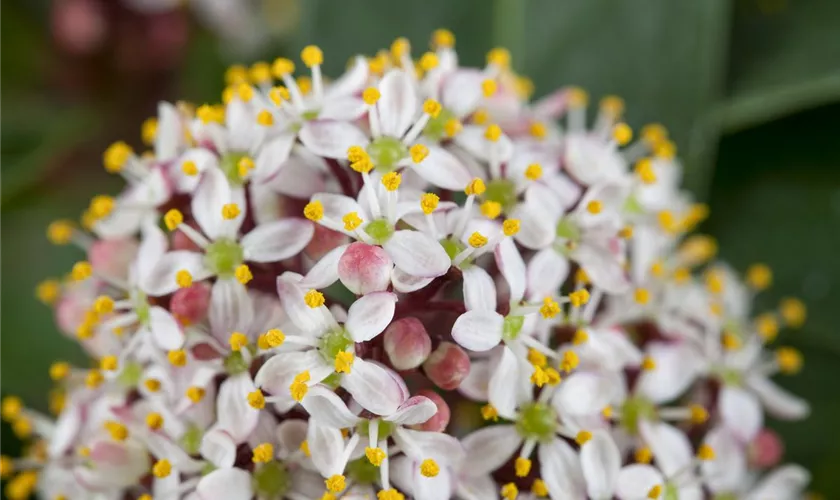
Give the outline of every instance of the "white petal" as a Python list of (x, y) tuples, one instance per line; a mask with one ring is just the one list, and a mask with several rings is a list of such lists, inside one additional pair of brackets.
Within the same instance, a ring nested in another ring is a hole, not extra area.
[(726, 386), (721, 389), (718, 400), (721, 418), (728, 429), (739, 439), (745, 443), (750, 441), (757, 435), (763, 424), (763, 412), (759, 401), (757, 397), (744, 389), (735, 387)]
[(701, 355), (688, 342), (669, 344), (661, 342), (648, 343), (647, 352), (655, 363), (655, 369), (650, 371), (644, 371), (640, 377), (637, 390), (655, 403), (663, 403), (668, 402), (683, 394), (696, 379), (699, 373), (702, 360)]
[(217, 467), (222, 468), (227, 468), (232, 467), (235, 461), (237, 444), (228, 432), (219, 428), (215, 428), (206, 432), (202, 438), (200, 446), (200, 455)]
[(311, 121), (304, 124), (299, 133), (300, 141), (313, 153), (320, 156), (337, 159), (345, 159), (349, 148), (353, 146), (360, 146), (365, 147), (368, 143), (368, 137), (359, 129), (350, 123), (342, 121)]
[[(210, 239), (215, 240), (222, 237), (231, 237), (235, 236), (244, 218), (246, 209), (244, 199), (237, 200), (223, 172), (218, 169), (209, 169), (202, 174), (202, 178), (193, 196), (191, 207), (192, 214), (201, 229)], [(240, 209), (240, 213), (235, 219), (227, 220), (222, 215), (223, 206), (229, 203), (237, 203)]]
[(251, 474), (243, 469), (233, 468), (218, 469), (202, 477), (196, 488), (196, 491), (201, 500), (250, 500), (253, 495)]
[(435, 477), (426, 477), (422, 475), (419, 465), (412, 468), (414, 486), (412, 491), (414, 500), (450, 500), (452, 493), (452, 479), (449, 468), (443, 468)]
[(310, 388), (306, 395), (300, 403), (308, 413), (321, 424), (339, 429), (354, 427), (359, 420), (348, 408), (341, 398), (325, 386), (317, 385)]
[(488, 389), (489, 397), (489, 401), (496, 409), (499, 415), (508, 418), (513, 418), (518, 400), (517, 394), (519, 390), (518, 384), (520, 375), (519, 368), (515, 353), (509, 348), (505, 346), (502, 351), (498, 364), (492, 374)]
[(393, 260), (395, 265), (408, 274), (415, 276), (428, 278), (440, 276), (447, 272), (451, 263), (450, 258), (439, 242), (424, 233), (410, 230), (397, 230), (383, 246)]
[(260, 225), (256, 227), (242, 238), (241, 242), (244, 252), (245, 260), (256, 262), (277, 262), (298, 254), (310, 241), (314, 233), (314, 226), (310, 221), (298, 218), (288, 218), (282, 220)]
[(304, 278), (300, 281), (299, 285), (304, 288), (319, 289), (325, 288), (333, 284), (339, 279), (338, 268), (339, 260), (349, 245), (345, 244), (335, 248), (320, 258), (316, 264), (312, 267)]
[(808, 471), (802, 467), (797, 465), (787, 465), (778, 468), (761, 480), (756, 486), (745, 498), (745, 500), (794, 500), (798, 498), (802, 491), (810, 481), (810, 475)]
[(342, 220), (345, 215), (351, 212), (357, 213), (362, 220), (365, 220), (366, 212), (355, 199), (342, 195), (327, 193), (318, 193), (311, 198), (313, 202), (317, 201), (322, 204), (324, 212), (324, 216), (318, 223), (327, 228), (347, 234), (353, 235), (344, 228), (344, 224)]
[(459, 316), (453, 325), (452, 330), (453, 339), (464, 348), (474, 351), (485, 351), (497, 346), (502, 337), (504, 318), (494, 311), (482, 310), (470, 310)]
[(548, 443), (540, 444), (538, 448), (538, 455), (541, 466), (540, 474), (545, 482), (552, 500), (581, 500), (586, 498), (586, 487), (578, 457), (575, 451), (565, 441), (554, 439)]
[(499, 488), (491, 476), (487, 475), (478, 475), (480, 476), (460, 477), (456, 485), (456, 498), (460, 498), (466, 500), (499, 500)]
[(496, 307), (496, 289), (493, 280), (487, 272), (482, 268), (477, 266), (473, 266), (463, 270), (463, 292), (465, 304), (468, 310), (476, 310), (495, 311)]
[(254, 163), (253, 179), (257, 182), (263, 182), (276, 174), (288, 159), (293, 145), (296, 139), (295, 134), (286, 133), (278, 136), (265, 143), (256, 157)]
[(308, 424), (306, 420), (296, 418), (292, 418), (283, 421), (278, 424), (275, 433), (278, 446), (278, 456), (282, 457), (286, 457), (299, 450), (301, 445), (306, 439)]
[(584, 416), (598, 415), (614, 399), (616, 379), (605, 374), (594, 373), (590, 372), (577, 371), (564, 379), (554, 396), (553, 403), (556, 408), (573, 415)]
[(356, 94), (363, 90), (368, 80), (369, 74), (369, 66), (367, 61), (364, 57), (358, 56), (354, 59), (352, 67), (339, 77), (328, 85), (324, 93), (325, 100), (331, 100), (338, 97), (348, 96)]
[(472, 178), (466, 167), (452, 154), (440, 147), (436, 146), (430, 146), (428, 155), (420, 164), (412, 163), (412, 170), (414, 171), (431, 184), (440, 188), (459, 191), (464, 189), (466, 185), (470, 182)]
[(188, 193), (194, 192), (198, 185), (201, 179), (201, 175), (195, 175), (189, 176), (183, 173), (181, 166), (188, 161), (194, 163), (199, 174), (205, 171), (218, 168), (219, 158), (216, 153), (208, 149), (199, 147), (188, 150), (180, 156), (170, 170), (170, 176), (174, 178), (176, 188), (179, 192)]
[(327, 330), (331, 325), (327, 316), (325, 309), (319, 308), (311, 308), (305, 303), (304, 298), (305, 293), (299, 285), (281, 276), (277, 280), (277, 286), (278, 292), (282, 305), (292, 322), (304, 332), (310, 335), (317, 336)]
[(152, 306), (149, 310), (149, 328), (158, 347), (164, 350), (175, 350), (180, 348), (184, 342), (184, 335), (178, 323), (172, 315), (166, 310), (158, 306)]
[(49, 456), (56, 458), (62, 456), (73, 444), (82, 426), (82, 408), (76, 401), (70, 400), (59, 416), (49, 440)]
[(422, 289), (434, 280), (434, 278), (426, 278), (414, 276), (407, 273), (396, 267), (394, 267), (391, 273), (391, 280), (395, 291), (402, 293), (410, 293)]
[(642, 419), (639, 423), (639, 431), (644, 441), (650, 448), (658, 466), (666, 476), (671, 477), (679, 471), (690, 464), (693, 459), (691, 446), (685, 433), (668, 424), (657, 422), (650, 422)]
[(810, 414), (810, 406), (808, 402), (794, 395), (780, 387), (767, 378), (759, 375), (755, 375), (747, 378), (746, 383), (758, 396), (768, 413), (777, 418), (792, 420), (797, 420), (805, 418)]
[(528, 263), (527, 268), (528, 296), (531, 300), (538, 300), (547, 296), (554, 296), (558, 291), (560, 286), (567, 278), (569, 271), (569, 261), (552, 248), (546, 248), (534, 254)]
[(627, 290), (629, 283), (624, 269), (618, 257), (602, 246), (589, 244), (584, 242), (577, 246), (572, 256), (583, 268), (594, 284), (602, 288), (609, 293), (621, 293)]
[(428, 398), (421, 396), (414, 396), (405, 401), (398, 409), (395, 413), (385, 417), (384, 420), (395, 423), (399, 425), (414, 425), (423, 423), (433, 417), (437, 412), (437, 407), (435, 403)]
[(326, 364), (317, 350), (313, 349), (303, 352), (283, 352), (268, 358), (260, 368), (255, 377), (255, 384), (267, 392), (273, 395), (288, 394), (290, 385), (296, 375), (304, 371), (313, 371)]
[(247, 332), (254, 318), (253, 304), (245, 286), (236, 280), (230, 279), (217, 279), (211, 289), (209, 316), (212, 334), (222, 342), (227, 342), (231, 333), (236, 332)]
[(179, 145), (183, 136), (180, 117), (179, 113), (176, 107), (169, 103), (163, 101), (158, 103), (158, 118), (155, 139), (155, 156), (158, 161), (167, 161), (175, 157)]
[(386, 292), (374, 292), (361, 297), (352, 304), (348, 312), (348, 316), (345, 326), (346, 330), (357, 343), (371, 340), (384, 330), (393, 319), (397, 297), (394, 293)]
[(659, 486), (664, 488), (665, 480), (656, 468), (649, 465), (639, 464), (632, 464), (621, 469), (618, 476), (616, 495), (622, 500), (637, 500), (647, 498), (650, 491), (654, 486)]
[(519, 303), (524, 296), (526, 284), (526, 269), (525, 264), (513, 240), (509, 238), (504, 238), (496, 247), (494, 252), (497, 265), (508, 284), (510, 291), (510, 301)]
[(471, 362), (470, 370), (466, 377), (461, 381), (461, 385), (458, 387), (458, 391), (468, 398), (475, 401), (483, 402), (489, 400), (489, 395), (488, 391), (491, 373), (489, 360), (483, 359), (478, 359)]
[(715, 493), (738, 491), (747, 478), (747, 463), (745, 451), (740, 443), (730, 433), (725, 427), (717, 427), (707, 433), (704, 442), (714, 450), (715, 459), (702, 462), (701, 469), (708, 487)]
[(142, 237), (136, 258), (136, 282), (141, 286), (149, 275), (150, 276), (156, 265), (166, 252), (168, 244), (166, 236), (160, 228), (155, 224), (146, 224), (142, 229)]
[(338, 428), (323, 425), (314, 420), (310, 420), (307, 435), (308, 444), (311, 451), (311, 457), (314, 464), (323, 477), (329, 477), (334, 474), (342, 474), (345, 464), (342, 463), (342, 457), (344, 453), (344, 441), (341, 432)]
[(477, 107), (482, 98), (481, 84), (487, 77), (483, 72), (471, 69), (463, 69), (446, 76), (443, 85), (441, 99), (442, 104), (445, 108), (453, 113), (459, 118), (463, 118), (472, 113)]
[(451, 435), (439, 432), (431, 432), (411, 430), (401, 427), (397, 427), (393, 436), (395, 441), (406, 455), (418, 461), (431, 458), (444, 465), (460, 465), (465, 456), (464, 448), (458, 439)]
[(587, 483), (587, 492), (591, 498), (611, 498), (614, 492), (621, 462), (619, 450), (616, 444), (606, 431), (601, 430), (594, 432), (592, 438), (581, 447), (580, 456), (582, 471)]
[(355, 97), (350, 96), (332, 100), (326, 103), (317, 117), (321, 120), (329, 120), (352, 121), (356, 120), (364, 114), (367, 108), (365, 103), (362, 99)]
[(488, 162), (493, 155), (499, 160), (497, 161), (505, 162), (512, 156), (513, 148), (512, 141), (504, 133), (497, 142), (492, 142), (484, 137), (485, 127), (481, 126), (465, 126), (461, 132), (455, 138), (455, 143), (465, 149), (477, 158)]
[(529, 206), (528, 204), (519, 204), (514, 210), (511, 215), (512, 218), (520, 220), (520, 230), (515, 236), (516, 241), (527, 248), (537, 250), (549, 247), (554, 241), (556, 237), (556, 221), (552, 218), (546, 216), (545, 212)]
[(318, 160), (325, 161), (319, 157), (313, 160), (305, 156), (295, 153), (283, 164), (275, 175), (265, 182), (265, 186), (275, 192), (299, 199), (308, 199), (315, 194), (325, 190), (325, 184), (323, 174), (318, 168)]
[(218, 424), (220, 428), (228, 432), (236, 442), (243, 442), (256, 426), (258, 419), (259, 411), (251, 407), (248, 402), (248, 394), (257, 390), (248, 372), (228, 377), (220, 386), (217, 399), (217, 406)]
[(159, 260), (150, 274), (145, 278), (141, 276), (142, 289), (152, 296), (157, 296), (170, 294), (179, 288), (176, 279), (176, 274), (181, 270), (186, 270), (192, 275), (194, 283), (208, 278), (211, 274), (204, 264), (204, 254), (182, 250), (165, 253)]
[(415, 92), (412, 80), (404, 70), (391, 70), (383, 77), (379, 84), (380, 98), (376, 105), (383, 135), (400, 139), (414, 121), (417, 115), (418, 98)]
[(507, 462), (521, 445), (523, 441), (513, 425), (494, 425), (479, 429), (469, 434), (461, 440), (466, 452), (465, 473), (471, 476), (488, 474), (499, 468)]
[(356, 358), (349, 374), (343, 375), (341, 384), (363, 408), (375, 414), (382, 415), (389, 415), (395, 412), (405, 399), (402, 388), (396, 379), (398, 375), (390, 373), (389, 370), (375, 363), (365, 361), (360, 358)]

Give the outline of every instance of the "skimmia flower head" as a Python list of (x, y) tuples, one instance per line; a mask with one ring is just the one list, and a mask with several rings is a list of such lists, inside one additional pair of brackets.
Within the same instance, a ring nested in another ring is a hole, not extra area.
[(36, 296), (53, 309), (61, 331), (78, 340), (95, 361), (89, 368), (56, 361), (51, 368), (50, 416), (28, 408), (14, 395), (2, 400), (2, 416), (29, 445), (23, 457), (1, 459), (7, 497), (220, 500), (455, 499), (798, 499), (810, 476), (799, 465), (781, 465), (778, 438), (764, 426), (765, 414), (788, 419), (805, 418), (810, 406), (771, 379), (800, 371), (804, 360), (796, 349), (776, 345), (777, 338), (803, 325), (807, 309), (798, 299), (786, 298), (775, 311), (752, 314), (752, 298), (772, 284), (771, 269), (759, 263), (741, 275), (715, 258), (715, 240), (693, 232), (709, 211), (680, 188), (681, 166), (665, 127), (652, 123), (635, 132), (622, 121), (623, 101), (609, 95), (592, 114), (584, 90), (567, 86), (535, 101), (528, 79), (512, 71), (507, 50), (492, 49), (483, 68), (460, 67), (451, 32), (438, 29), (427, 52), (415, 55), (404, 38), (372, 57), (354, 56), (345, 74), (331, 81), (320, 72), (325, 55), (314, 45), (301, 51), (302, 73), (289, 58), (230, 68), (221, 103), (162, 105), (142, 135), (152, 150), (138, 155), (126, 142), (115, 142), (103, 155), (105, 168), (129, 183), (121, 195), (95, 195), (79, 222), (52, 222), (46, 234), (55, 245), (75, 244), (85, 253), (65, 277), (40, 283)]

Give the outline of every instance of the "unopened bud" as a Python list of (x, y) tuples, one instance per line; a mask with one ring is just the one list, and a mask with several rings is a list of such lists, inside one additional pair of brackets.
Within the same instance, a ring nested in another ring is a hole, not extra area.
[(437, 405), (437, 413), (424, 423), (412, 427), (418, 430), (433, 432), (443, 432), (446, 428), (450, 420), (451, 412), (449, 406), (441, 396), (432, 390), (425, 389), (418, 392), (417, 395), (426, 397)]
[(470, 370), (470, 361), (468, 355), (462, 348), (455, 344), (448, 342), (442, 342), (435, 351), (434, 350), (423, 365), (424, 370), (428, 378), (436, 385), (442, 389), (447, 390), (453, 390), (460, 386), (461, 382), (468, 374)]
[(422, 322), (415, 318), (409, 317), (394, 321), (384, 332), (384, 347), (394, 368), (398, 370), (408, 370), (418, 367), (428, 358), (431, 351), (431, 340)]
[(177, 289), (172, 297), (170, 305), (170, 310), (175, 318), (186, 324), (193, 324), (201, 322), (206, 316), (209, 307), (210, 295), (210, 287), (202, 282), (192, 284), (190, 287)]
[(393, 262), (386, 252), (380, 247), (356, 241), (345, 250), (338, 263), (338, 272), (341, 282), (352, 292), (359, 295), (386, 290), (390, 282), (390, 275), (393, 268)]
[(784, 452), (784, 445), (778, 434), (767, 428), (763, 428), (756, 436), (749, 445), (749, 459), (752, 464), (759, 468), (771, 468), (777, 465), (782, 459)]
[(105, 276), (124, 279), (127, 277), (130, 264), (134, 261), (138, 247), (137, 241), (126, 239), (105, 239), (96, 241), (88, 248), (88, 260), (91, 264), (95, 272)]

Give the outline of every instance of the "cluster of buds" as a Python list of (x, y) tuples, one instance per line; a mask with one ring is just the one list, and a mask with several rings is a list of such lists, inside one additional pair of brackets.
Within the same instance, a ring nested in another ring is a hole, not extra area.
[(717, 259), (714, 239), (692, 232), (709, 212), (681, 189), (676, 149), (662, 125), (646, 125), (635, 142), (618, 97), (604, 97), (591, 125), (584, 90), (568, 87), (532, 102), (530, 81), (512, 72), (508, 51), (493, 48), (483, 68), (460, 67), (450, 31), (433, 34), (431, 49), (415, 60), (404, 38), (373, 57), (355, 57), (342, 77), (329, 82), (321, 75), (322, 51), (310, 45), (300, 53), (308, 75), (295, 77), (290, 58), (229, 69), (222, 104), (163, 104), (141, 130), (151, 151), (139, 155), (125, 142), (114, 143), (104, 154), (105, 169), (126, 178), (128, 186), (119, 196), (96, 195), (80, 222), (56, 221), (47, 231), (54, 244), (75, 243), (88, 252), (65, 279), (42, 283), (38, 296), (54, 308), (61, 331), (76, 338), (96, 361), (93, 369), (53, 364), (55, 421), (7, 396), (1, 413), (32, 446), (22, 459), (3, 458), (8, 498), (21, 499), (36, 491), (45, 499), (127, 498), (149, 500), (350, 499), (704, 499), (795, 500), (806, 486), (810, 475), (798, 465), (781, 465), (781, 443), (764, 425), (765, 414), (788, 419), (805, 418), (810, 406), (771, 382), (771, 375), (799, 371), (802, 356), (791, 347), (773, 347), (779, 332), (805, 322), (805, 307), (790, 297), (777, 310), (752, 317), (750, 302), (773, 281), (769, 268), (756, 264), (741, 277)]

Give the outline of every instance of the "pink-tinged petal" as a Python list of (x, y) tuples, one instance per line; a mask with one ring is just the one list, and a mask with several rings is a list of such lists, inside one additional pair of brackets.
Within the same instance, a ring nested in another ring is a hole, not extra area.
[(221, 383), (217, 399), (217, 415), (219, 427), (228, 432), (237, 443), (244, 441), (257, 425), (259, 411), (251, 407), (248, 402), (248, 394), (256, 390), (254, 383), (248, 372), (232, 376)]
[(329, 101), (340, 97), (349, 96), (359, 93), (364, 89), (369, 77), (369, 67), (368, 63), (364, 57), (356, 56), (352, 66), (338, 78), (329, 84), (324, 91), (325, 100)]
[(714, 450), (714, 459), (701, 462), (701, 469), (706, 485), (715, 493), (721, 493), (737, 491), (747, 478), (747, 461), (743, 446), (723, 427), (716, 427), (707, 433), (704, 442)]
[(793, 500), (799, 498), (802, 492), (810, 481), (811, 477), (810, 473), (802, 467), (797, 465), (787, 465), (778, 468), (769, 474), (758, 483), (746, 496), (744, 500)]
[(570, 266), (568, 260), (552, 248), (546, 248), (534, 254), (528, 263), (527, 268), (528, 297), (532, 300), (536, 301), (548, 296), (554, 296), (558, 291), (561, 284), (564, 283), (568, 275)]
[(354, 121), (363, 115), (366, 111), (367, 107), (364, 101), (358, 97), (348, 96), (333, 100), (326, 103), (319, 114), (319, 119), (324, 120)]
[(552, 500), (564, 500), (568, 499), (581, 500), (586, 498), (586, 486), (577, 454), (567, 442), (554, 438), (551, 442), (539, 445), (537, 449), (539, 461), (541, 465), (540, 474), (545, 482)]
[(427, 278), (411, 275), (394, 266), (391, 275), (391, 280), (395, 291), (402, 293), (410, 293), (419, 290), (423, 288), (432, 282), (435, 278)]
[(393, 266), (393, 262), (388, 254), (381, 247), (360, 242), (356, 242), (349, 245), (342, 254), (338, 262), (338, 275), (342, 283), (354, 294), (362, 295), (374, 292), (384, 292), (390, 283)]
[(692, 447), (685, 433), (678, 429), (668, 424), (660, 422), (650, 422), (642, 419), (639, 423), (639, 431), (644, 442), (650, 448), (658, 466), (667, 477), (671, 477), (679, 471), (690, 465), (693, 459)]
[(339, 261), (349, 245), (342, 245), (335, 248), (320, 258), (316, 264), (312, 267), (304, 278), (298, 283), (302, 288), (320, 289), (325, 288), (335, 283), (339, 278)]
[(746, 379), (747, 386), (751, 388), (759, 398), (769, 414), (777, 418), (789, 420), (797, 420), (805, 418), (810, 414), (810, 406), (807, 401), (798, 397), (783, 389), (767, 378), (759, 375), (753, 375)]
[(213, 428), (204, 434), (202, 438), (199, 451), (202, 457), (214, 465), (219, 468), (228, 468), (233, 466), (236, 459), (236, 452), (237, 444), (228, 432), (220, 428)]
[(452, 154), (440, 147), (436, 146), (430, 146), (428, 155), (421, 163), (412, 163), (412, 169), (424, 179), (431, 184), (440, 188), (458, 191), (463, 190), (466, 185), (471, 181), (472, 177), (466, 167)]
[(299, 253), (310, 241), (314, 233), (314, 226), (310, 221), (300, 218), (289, 218), (259, 225), (243, 237), (241, 241), (245, 260), (256, 262), (277, 262), (291, 257)]
[(344, 439), (339, 429), (321, 424), (315, 419), (309, 421), (309, 425), (307, 435), (307, 439), (313, 463), (322, 476), (329, 477), (335, 474), (342, 474), (345, 465), (342, 460), (344, 452)]
[(243, 469), (235, 468), (229, 468), (225, 469), (218, 469), (201, 478), (196, 488), (196, 492), (201, 500), (249, 500), (253, 497), (252, 482), (251, 474)]
[(482, 428), (469, 434), (461, 440), (466, 453), (465, 474), (471, 476), (475, 476), (492, 473), (507, 462), (521, 445), (523, 441), (513, 425), (495, 425)]
[(379, 116), (382, 134), (390, 137), (401, 138), (415, 120), (418, 112), (418, 97), (412, 80), (404, 70), (390, 70), (382, 79), (379, 84), (379, 89), (381, 96), (376, 106)]
[(353, 146), (365, 147), (368, 143), (368, 138), (360, 129), (350, 123), (342, 121), (311, 121), (305, 123), (299, 133), (299, 139), (308, 150), (319, 156), (336, 159), (345, 159), (349, 148)]
[(472, 400), (481, 402), (488, 401), (489, 397), (489, 384), (491, 377), (491, 372), (489, 360), (475, 360), (471, 362), (471, 368), (468, 374), (462, 381), (458, 389), (463, 395)]
[(148, 295), (157, 296), (170, 294), (179, 288), (176, 279), (176, 275), (181, 269), (189, 272), (195, 282), (205, 280), (212, 275), (204, 264), (204, 254), (181, 250), (166, 253), (159, 260), (149, 275), (139, 277), (141, 281), (140, 286)]
[(320, 367), (326, 366), (318, 351), (314, 349), (303, 352), (282, 352), (267, 359), (256, 374), (254, 382), (260, 388), (273, 395), (289, 394), (289, 387), (295, 376), (304, 371), (309, 371), (314, 379), (314, 371), (320, 371)]
[(449, 270), (451, 260), (439, 242), (422, 232), (409, 230), (398, 230), (391, 237), (383, 246), (383, 247), (393, 260), (396, 266), (408, 274), (419, 277), (431, 278), (443, 275)]
[(629, 287), (629, 281), (619, 258), (604, 247), (583, 242), (577, 246), (573, 253), (573, 257), (583, 268), (594, 284), (609, 293), (624, 293)]
[(288, 159), (296, 138), (296, 134), (286, 133), (278, 136), (266, 142), (261, 148), (254, 162), (253, 179), (257, 182), (263, 182), (276, 174)]
[(496, 289), (493, 280), (487, 272), (482, 267), (474, 266), (467, 269), (463, 270), (463, 292), (465, 304), (468, 310), (476, 310), (495, 311), (496, 307)]
[(312, 197), (312, 202), (321, 202), (324, 211), (323, 218), (317, 222), (324, 227), (347, 234), (352, 234), (344, 228), (343, 216), (354, 211), (364, 222), (366, 219), (366, 212), (355, 199), (342, 195), (327, 193), (318, 193)]
[(503, 134), (497, 142), (492, 142), (484, 137), (485, 127), (481, 126), (465, 126), (461, 132), (455, 137), (454, 142), (476, 157), (484, 161), (489, 161), (492, 157), (501, 162), (505, 162), (510, 159), (513, 153), (513, 143), (507, 135)]
[(423, 369), (428, 379), (437, 386), (445, 390), (453, 390), (460, 386), (461, 382), (470, 371), (470, 363), (469, 355), (459, 346), (451, 342), (443, 341), (438, 346), (429, 356), (423, 364)]
[(175, 350), (181, 348), (184, 342), (184, 335), (178, 323), (172, 315), (166, 310), (158, 306), (154, 306), (149, 309), (149, 328), (158, 347), (164, 350)]
[(642, 372), (636, 390), (650, 399), (653, 403), (663, 403), (671, 401), (685, 392), (696, 379), (700, 372), (702, 360), (701, 354), (689, 342), (670, 344), (659, 342), (648, 343), (647, 352), (655, 363), (655, 369)]
[(192, 193), (197, 187), (201, 179), (200, 175), (189, 176), (183, 173), (182, 169), (182, 165), (187, 162), (194, 163), (199, 174), (210, 169), (216, 169), (218, 166), (219, 158), (217, 154), (210, 150), (205, 148), (194, 148), (187, 151), (177, 159), (170, 169), (170, 175), (174, 180), (176, 190), (183, 193)]
[(400, 385), (397, 381), (398, 375), (394, 374), (388, 369), (372, 362), (365, 361), (360, 358), (355, 358), (350, 373), (342, 376), (341, 384), (363, 408), (377, 415), (389, 415), (395, 412), (400, 405), (405, 401), (405, 395)]
[(325, 182), (323, 173), (319, 168), (319, 162), (325, 161), (319, 157), (313, 159), (295, 152), (286, 162), (282, 164), (278, 172), (265, 183), (265, 187), (277, 193), (299, 199), (308, 199), (315, 194), (325, 190)]
[(622, 468), (618, 475), (616, 487), (616, 494), (620, 500), (635, 500), (647, 498), (650, 491), (654, 486), (664, 486), (665, 480), (660, 472), (652, 466), (641, 464), (633, 464)]
[(420, 366), (428, 357), (431, 351), (431, 339), (421, 321), (413, 317), (406, 317), (392, 322), (384, 332), (383, 346), (393, 367), (397, 370), (408, 370)]
[(571, 134), (566, 137), (565, 160), (565, 167), (569, 173), (584, 185), (591, 185), (599, 182), (614, 180), (619, 178), (626, 173), (627, 167), (625, 162), (615, 148), (609, 146), (606, 141), (596, 137), (577, 134)]
[(384, 417), (384, 420), (405, 426), (421, 424), (433, 417), (437, 412), (437, 406), (429, 398), (422, 396), (414, 396), (405, 401), (398, 409), (395, 413)]
[(619, 371), (627, 367), (639, 367), (644, 357), (639, 349), (627, 336), (623, 331), (608, 329), (589, 329), (589, 340), (578, 350), (582, 361), (596, 365), (610, 371)]
[(612, 498), (622, 461), (618, 447), (606, 430), (595, 431), (591, 439), (581, 446), (580, 457), (581, 467), (587, 486), (588, 495), (592, 498)]
[(545, 120), (554, 121), (566, 112), (569, 101), (569, 90), (566, 88), (562, 88), (551, 93), (537, 100), (532, 103), (532, 110), (535, 116)]
[(515, 236), (516, 241), (527, 248), (535, 250), (543, 249), (549, 247), (554, 241), (556, 237), (556, 219), (546, 216), (545, 212), (538, 209), (527, 204), (519, 204), (514, 210), (510, 217), (520, 221), (520, 230)]
[(496, 263), (505, 279), (508, 284), (510, 292), (510, 301), (517, 303), (521, 301), (524, 296), (526, 284), (526, 269), (525, 264), (513, 240), (509, 238), (504, 238), (496, 247), (494, 252)]
[(348, 312), (348, 317), (344, 327), (356, 343), (372, 340), (386, 328), (393, 318), (397, 296), (389, 292), (374, 292), (361, 297), (352, 304)]
[(487, 77), (482, 71), (471, 69), (465, 69), (456, 71), (446, 76), (444, 80), (441, 96), (441, 102), (445, 108), (455, 114), (456, 117), (463, 118), (475, 111), (483, 97), (481, 84)]
[(489, 401), (496, 409), (499, 415), (508, 418), (513, 418), (519, 398), (519, 381), (520, 377), (519, 366), (515, 353), (509, 347), (504, 347), (495, 369), (492, 373), (488, 389)]
[[(236, 200), (232, 189), (224, 173), (218, 169), (209, 169), (202, 174), (202, 178), (193, 196), (191, 207), (192, 214), (202, 231), (212, 240), (224, 237), (230, 237), (235, 236), (244, 218), (246, 207), (243, 200)], [(241, 212), (235, 219), (227, 220), (222, 215), (223, 206), (230, 203), (238, 203)]]
[(482, 310), (470, 310), (458, 317), (452, 328), (453, 339), (464, 348), (474, 351), (486, 351), (496, 346), (501, 341), (503, 329), (504, 318), (494, 311)]
[(311, 308), (305, 303), (304, 299), (305, 291), (297, 284), (281, 276), (277, 280), (277, 287), (282, 306), (288, 315), (290, 320), (302, 331), (309, 335), (318, 336), (332, 326), (328, 317), (328, 313), (325, 308)]
[(491, 476), (487, 475), (477, 475), (479, 476), (460, 477), (456, 485), (456, 492), (457, 498), (462, 498), (472, 500), (484, 499), (489, 500), (499, 500), (499, 488)]
[(604, 374), (580, 371), (576, 371), (564, 379), (553, 398), (553, 404), (559, 411), (578, 416), (592, 416), (597, 415), (609, 405), (613, 399), (615, 394), (616, 382), (624, 382), (620, 379)]
[(465, 457), (465, 451), (460, 441), (453, 436), (442, 433), (410, 430), (402, 427), (397, 427), (393, 436), (396, 443), (407, 456), (419, 462), (428, 458), (438, 461), (442, 466), (451, 465), (460, 465)]
[(223, 342), (227, 342), (232, 332), (247, 332), (253, 320), (254, 314), (252, 301), (244, 285), (234, 279), (217, 279), (211, 289), (211, 295), (209, 317), (211, 332), (216, 338)]
[(96, 234), (103, 238), (112, 239), (132, 237), (141, 226), (144, 220), (144, 211), (133, 207), (121, 207), (118, 205), (108, 217), (97, 221), (94, 225), (94, 230)]
[(81, 428), (82, 424), (82, 409), (76, 401), (70, 400), (59, 416), (55, 424), (55, 427), (50, 438), (48, 450), (50, 457), (56, 458), (61, 456), (71, 447)]
[(321, 424), (338, 429), (354, 427), (360, 419), (350, 411), (342, 399), (331, 390), (325, 386), (317, 385), (310, 388), (306, 395), (301, 402), (301, 404), (311, 417), (316, 420)]
[(718, 402), (721, 418), (725, 426), (731, 431), (733, 435), (744, 443), (751, 441), (757, 434), (763, 425), (764, 417), (761, 405), (757, 397), (743, 388), (724, 386), (720, 392)]

